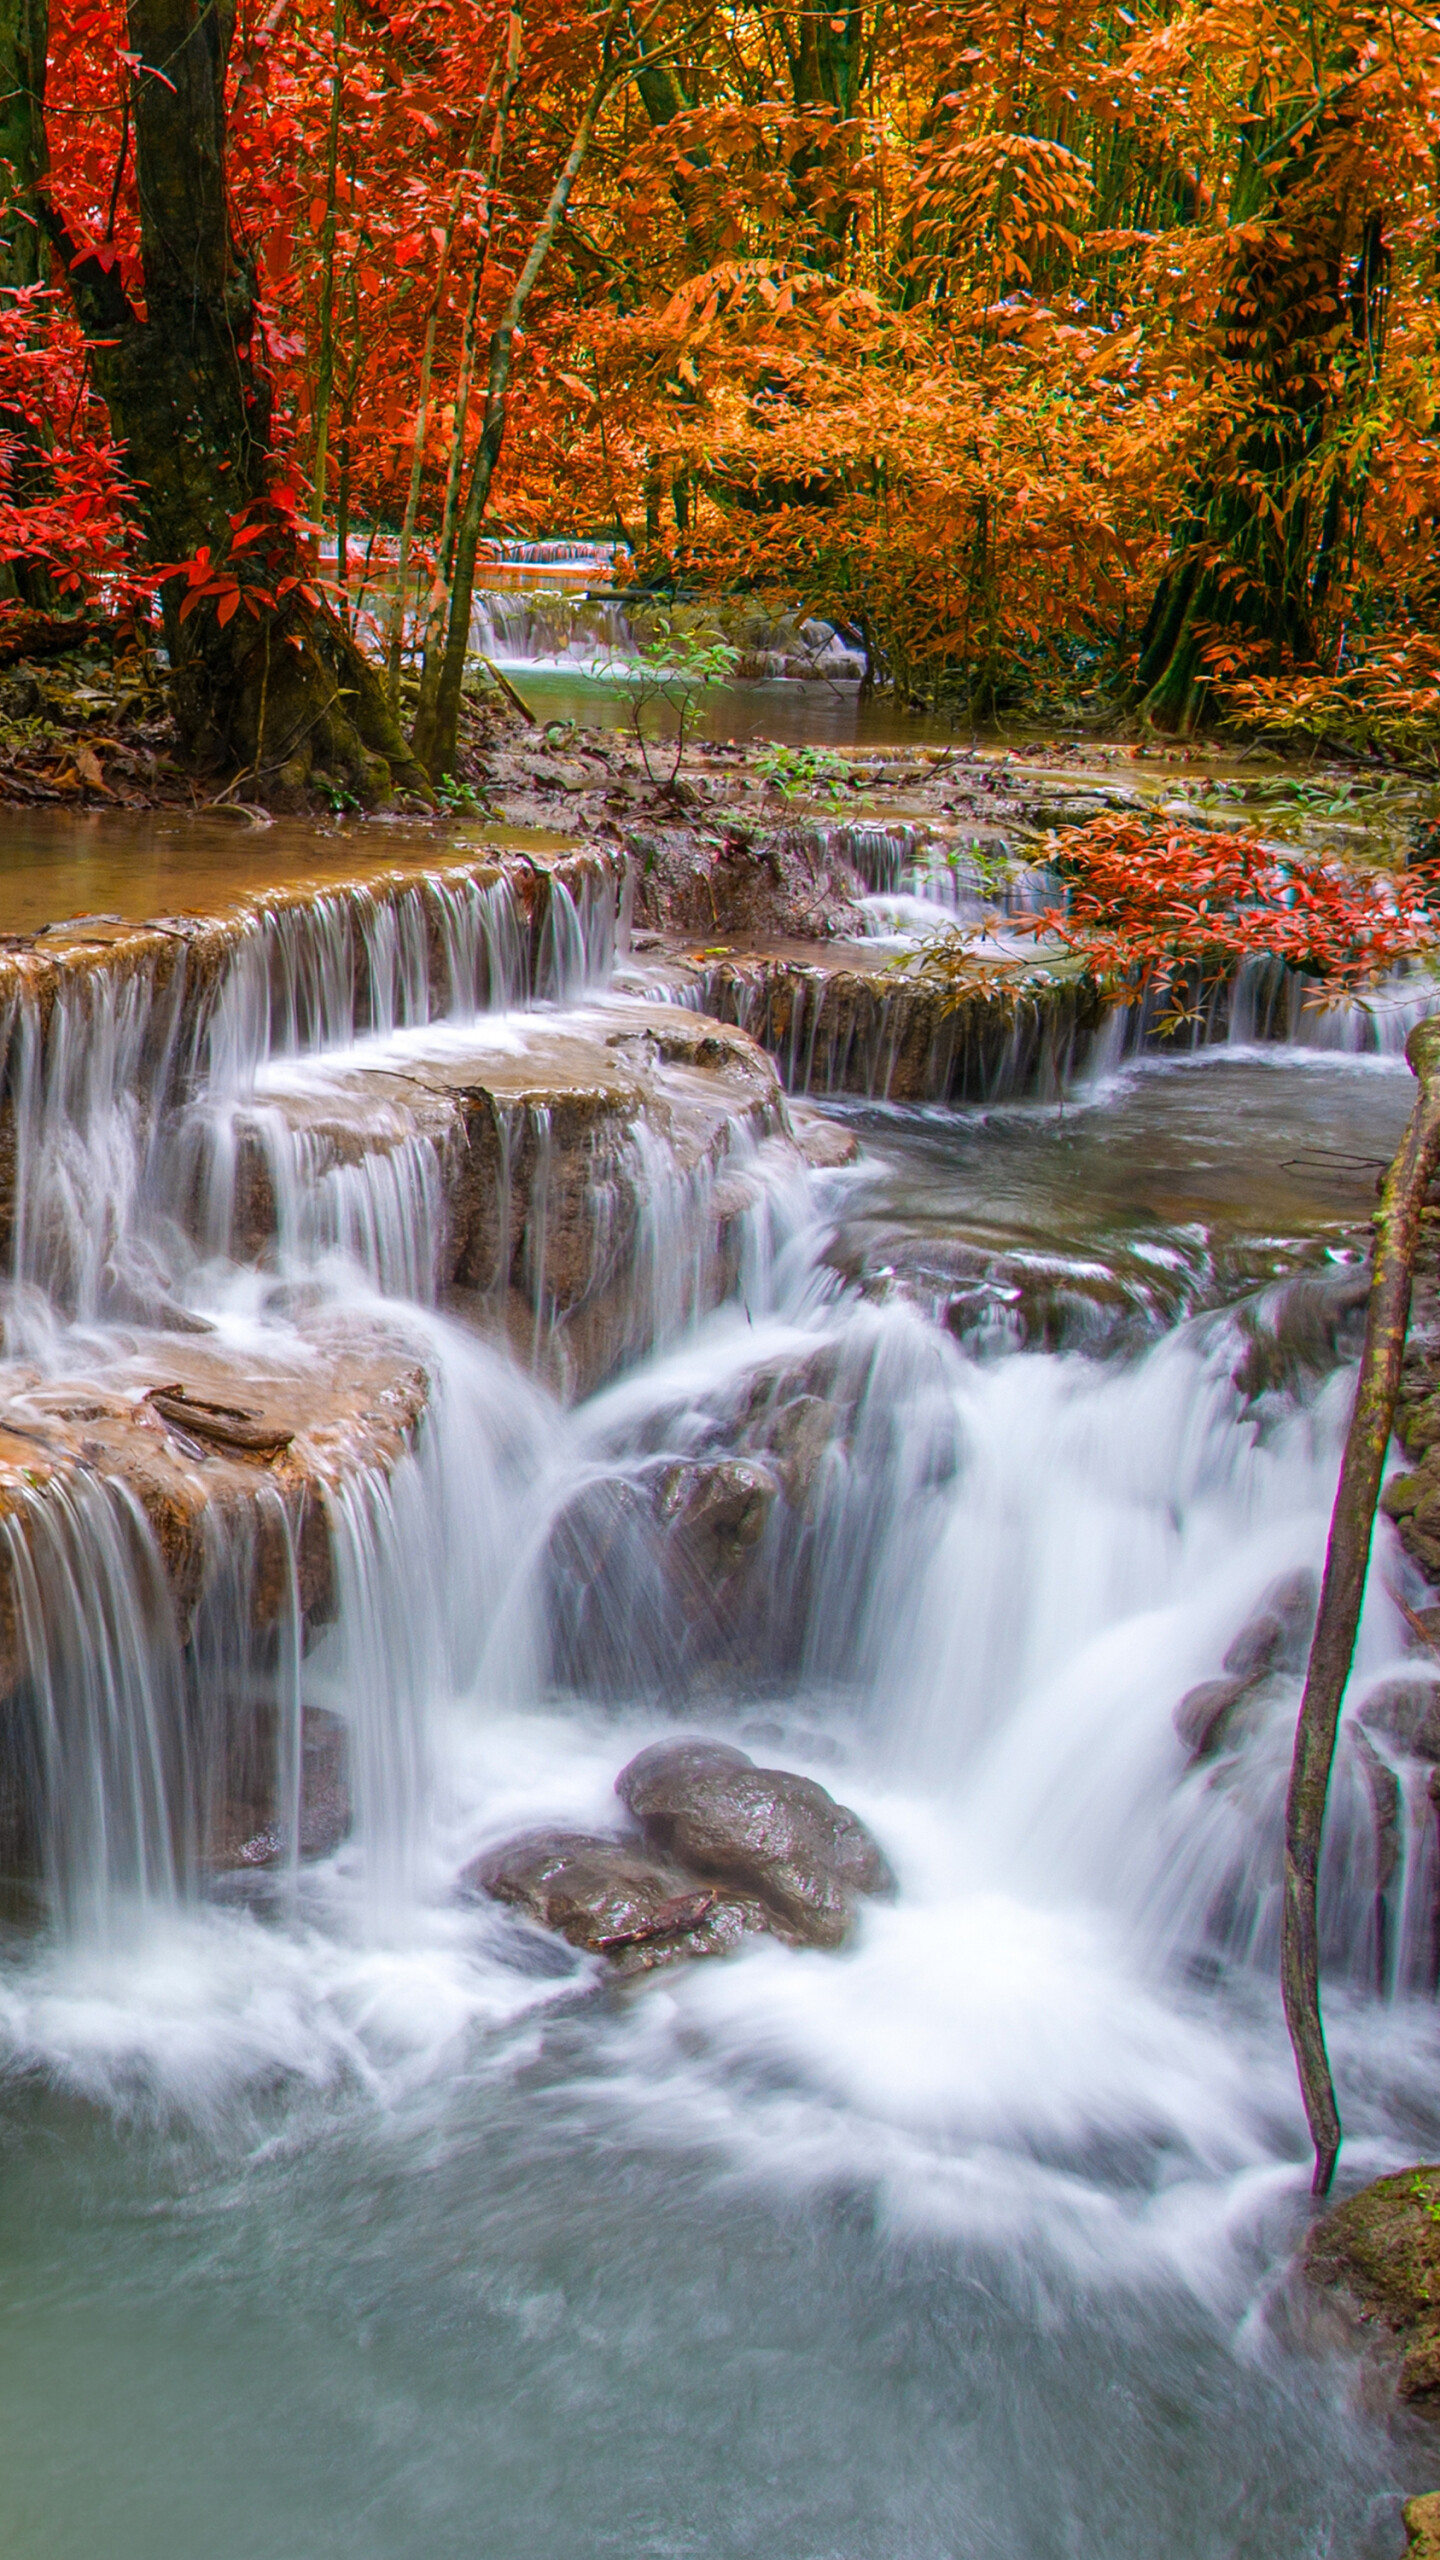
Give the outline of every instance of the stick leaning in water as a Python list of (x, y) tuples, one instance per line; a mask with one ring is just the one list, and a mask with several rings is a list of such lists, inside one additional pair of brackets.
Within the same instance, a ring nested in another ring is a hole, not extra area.
[(1317, 1907), (1319, 1855), (1341, 1703), (1350, 1670), (1368, 1569), (1374, 1519), (1399, 1387), (1422, 1207), (1440, 1158), (1440, 1020), (1426, 1020), (1412, 1030), (1405, 1053), (1420, 1086), (1404, 1139), (1383, 1180), (1374, 1264), (1357, 1390), (1334, 1504), (1317, 1618), (1297, 1725), (1286, 1811), (1281, 1973), (1286, 2016), (1315, 2154), (1313, 2193), (1323, 2196), (1330, 2186), (1342, 2137), (1320, 2012)]

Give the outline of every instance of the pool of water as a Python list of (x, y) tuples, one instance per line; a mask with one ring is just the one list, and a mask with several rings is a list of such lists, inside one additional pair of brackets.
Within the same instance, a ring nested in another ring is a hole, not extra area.
[(256, 827), (233, 817), (193, 818), (181, 812), (66, 814), (0, 809), (0, 934), (26, 935), (70, 918), (105, 916), (131, 923), (186, 912), (218, 913), (268, 889), (348, 878), (393, 865), (428, 866), (475, 851), (511, 848), (553, 851), (569, 840), (536, 830), (434, 827), (386, 820), (331, 826), (284, 818)]
[[(1272, 1579), (1323, 1557), (1349, 1384), (1331, 1357), (1255, 1401), (1214, 1310), (1261, 1278), (1352, 1253), (1413, 1089), (1398, 1062), (1282, 1050), (1138, 1064), (1056, 1104), (980, 1112), (833, 1106), (862, 1136), (860, 1165), (759, 1190), (734, 1300), (573, 1411), (442, 1313), (380, 1295), (376, 1270), (326, 1262), (279, 1274), (339, 1323), (385, 1317), (431, 1376), (434, 1418), (384, 1536), (352, 1557), (343, 1612), (306, 1661), (305, 1698), (348, 1720), (380, 1774), (347, 1845), (291, 1880), (137, 1909), (112, 1896), (102, 1928), (0, 1944), (0, 2549), (20, 2560), (291, 2560), (528, 2560), (538, 2545), (638, 2560), (1397, 2560), (1399, 2498), (1440, 2480), (1435, 2448), (1384, 2427), (1345, 2361), (1306, 2351), (1269, 2310), (1307, 2216), (1308, 2151), (1276, 1987), (1274, 1866), (1294, 1691), (1222, 1766), (1188, 1770), (1171, 1719)], [(614, 1772), (645, 1741), (680, 1728), (715, 1732), (830, 1785), (874, 1825), (900, 1880), (834, 1957), (770, 1943), (633, 1988), (456, 1887), (477, 1849), (531, 1823), (611, 1824)], [(712, 1659), (685, 1650), (643, 1572), (615, 1580), (583, 1660), (557, 1650), (545, 1541), (574, 1489), (734, 1446), (759, 1376), (796, 1375), (831, 1407), (814, 1499), (745, 1588), (746, 1646)], [(1352, 2183), (1440, 2146), (1440, 2037), (1422, 1979), (1435, 1829), (1423, 1795), (1395, 1889), (1393, 1996), (1374, 1995), (1364, 1798), (1342, 1765), (1326, 1857), (1327, 2019), (1347, 2137), (1342, 2176)], [(1120, 1275), (1172, 1268), (1184, 1286), (1107, 1354), (957, 1341), (907, 1300), (846, 1282), (889, 1239)], [(264, 1344), (288, 1319), (255, 1272), (184, 1266), (189, 1298), (230, 1344)], [(1383, 1529), (1356, 1662), (1360, 1688), (1404, 1660), (1400, 1561)], [(194, 903), (186, 830), (156, 827), (138, 900)], [(217, 848), (220, 863), (308, 858), (309, 840)], [(87, 847), (54, 843), (67, 912)], [(118, 884), (125, 841), (105, 828), (96, 849)]]
[(1342, 1060), (1323, 1052), (1235, 1045), (1204, 1049), (1187, 1058), (1145, 1057), (1054, 1102), (1020, 1102), (963, 1111), (830, 1100), (825, 1110), (865, 1140), (865, 1155), (838, 1223), (834, 1254), (842, 1270), (873, 1275), (890, 1267), (930, 1278), (941, 1297), (959, 1270), (991, 1271), (999, 1297), (1028, 1272), (1095, 1304), (1122, 1299), (1161, 1323), (1304, 1268), (1361, 1260), (1379, 1176), (1395, 1151), (1414, 1097), (1413, 1078), (1397, 1056)]

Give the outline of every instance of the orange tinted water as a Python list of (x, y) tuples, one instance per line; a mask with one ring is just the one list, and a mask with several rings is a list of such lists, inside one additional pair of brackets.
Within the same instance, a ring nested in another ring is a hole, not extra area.
[(57, 921), (99, 915), (131, 922), (188, 911), (221, 913), (262, 891), (310, 879), (324, 884), (406, 865), (420, 869), (513, 849), (555, 854), (567, 840), (540, 831), (377, 820), (322, 826), (302, 819), (281, 819), (268, 826), (172, 811), (125, 814), (0, 810), (0, 934), (28, 934)]

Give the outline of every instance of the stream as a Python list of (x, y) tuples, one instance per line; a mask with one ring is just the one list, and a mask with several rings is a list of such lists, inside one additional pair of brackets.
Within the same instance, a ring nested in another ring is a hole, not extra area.
[[(400, 946), (366, 1034), (315, 995), (281, 1018), (237, 967), (170, 1146), (143, 1146), (132, 1106), (153, 1052), (92, 1010), (81, 1063), (20, 1099), (60, 1172), (35, 1194), (67, 1252), (21, 1221), (6, 1350), (42, 1379), (131, 1357), (140, 1320), (84, 1275), (87, 1233), (128, 1240), (178, 1308), (239, 1357), (285, 1352), (300, 1322), (389, 1327), (425, 1367), (431, 1402), (414, 1453), (335, 1500), (340, 1606), (295, 1677), (349, 1731), (357, 1821), (344, 1845), (310, 1863), (189, 1883), (120, 1829), (121, 1787), (51, 1844), (43, 1914), (17, 1900), (0, 1951), (0, 2545), (14, 2560), (527, 2559), (544, 2548), (602, 2560), (1397, 2560), (1399, 2498), (1440, 2480), (1440, 2460), (1358, 2404), (1350, 2367), (1301, 2352), (1267, 2308), (1305, 2219), (1309, 2158), (1277, 1992), (1277, 1834), (1298, 1681), (1276, 1682), (1238, 1749), (1190, 1769), (1171, 1720), (1277, 1576), (1321, 1561), (1347, 1406), (1345, 1295), (1412, 1086), (1397, 1056), (1238, 1041), (1178, 1059), (1106, 1059), (1065, 1096), (962, 1108), (819, 1099), (861, 1153), (828, 1173), (749, 1141), (732, 1285), (711, 1312), (659, 1291), (656, 1345), (567, 1407), (528, 1358), (448, 1314), (417, 1238), (418, 1191), (355, 1160), (366, 1202), (253, 1265), (214, 1220), (184, 1235), (175, 1165), (228, 1174), (234, 1117), (363, 1068), (401, 1081), (455, 1046), (605, 1034), (610, 926), (577, 904), (527, 979), (502, 918), (456, 895), (447, 1001), (426, 1000)], [(614, 1773), (646, 1740), (706, 1732), (819, 1779), (871, 1823), (901, 1882), (838, 1956), (764, 1942), (633, 1988), (455, 1884), (479, 1848), (531, 1823), (611, 1824)], [(1434, 1819), (1412, 1804), (1377, 1997), (1372, 1850), (1358, 1765), (1341, 1756), (1323, 1896), (1331, 2036), (1353, 2182), (1440, 2145), (1440, 2049), (1428, 1976)], [(738, 1624), (705, 1642), (623, 1539), (573, 1588), (556, 1534), (577, 1503), (656, 1464), (740, 1447), (757, 1377), (801, 1382), (826, 1431), (805, 1489), (756, 1551)], [(15, 918), (160, 905), (221, 895), (181, 834), (125, 905), (126, 844), (98, 831), (15, 880)], [(70, 1605), (110, 1673), (107, 1768), (152, 1747), (160, 1672), (128, 1625), (116, 1563)], [(1394, 1590), (1421, 1597), (1383, 1530), (1361, 1633), (1353, 1697), (1408, 1660)]]

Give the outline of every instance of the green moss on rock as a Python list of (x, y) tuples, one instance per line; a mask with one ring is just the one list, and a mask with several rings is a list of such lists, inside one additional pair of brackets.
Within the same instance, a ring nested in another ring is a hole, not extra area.
[(1342, 2294), (1378, 2343), (1399, 2353), (1397, 2387), (1400, 2397), (1423, 2415), (1440, 2417), (1440, 2164), (1422, 2164), (1373, 2182), (1330, 2214), (1312, 2230), (1304, 2252), (1305, 2275), (1312, 2284)]

